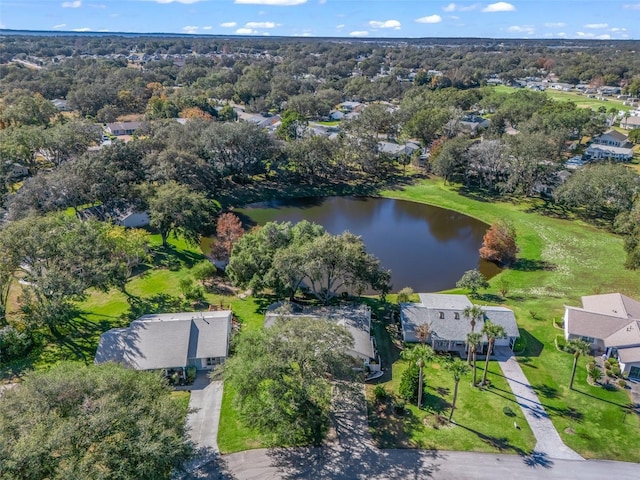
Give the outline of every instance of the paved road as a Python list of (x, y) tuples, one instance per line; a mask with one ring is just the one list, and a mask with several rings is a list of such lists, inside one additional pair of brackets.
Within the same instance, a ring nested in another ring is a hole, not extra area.
[(194, 411), (187, 416), (187, 424), (192, 441), (200, 448), (216, 452), (218, 451), (217, 438), (223, 390), (223, 381), (211, 381), (211, 383), (205, 373), (199, 372), (195, 382), (190, 388), (191, 392), (189, 404), (189, 409)]
[(497, 352), (496, 357), (505, 377), (521, 408), (526, 419), (530, 426), (537, 441), (534, 450), (548, 458), (571, 460), (583, 460), (581, 456), (564, 444), (533, 388), (528, 381), (516, 359), (510, 352), (506, 353)]
[[(405, 450), (396, 449), (382, 450), (375, 447), (368, 432), (366, 412), (362, 396), (362, 386), (356, 386), (347, 396), (335, 390), (332, 411), (332, 428), (325, 446), (316, 448), (282, 449), (258, 449), (220, 456), (215, 454), (210, 461), (194, 468), (190, 477), (205, 480), (364, 480), (411, 479), (456, 480), (497, 480), (514, 477), (519, 480), (560, 479), (601, 480), (605, 478), (632, 479), (640, 478), (640, 465), (620, 462), (557, 459), (540, 452), (526, 456), (464, 452)], [(360, 393), (359, 399), (351, 400), (355, 393)]]

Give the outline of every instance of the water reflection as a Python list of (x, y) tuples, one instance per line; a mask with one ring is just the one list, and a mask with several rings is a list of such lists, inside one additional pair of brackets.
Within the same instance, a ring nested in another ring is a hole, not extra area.
[(248, 224), (252, 223), (261, 225), (269, 221), (290, 221), (294, 223), (305, 219), (322, 225), (333, 235), (347, 230), (362, 237), (367, 247), (367, 251), (377, 256), (385, 268), (391, 269), (393, 290), (397, 291), (407, 285), (420, 292), (437, 291), (452, 288), (466, 270), (477, 268), (489, 278), (500, 272), (496, 265), (480, 260), (478, 253), (487, 225), (475, 219), (449, 210), (417, 203), (391, 199), (343, 197), (328, 197), (266, 202), (250, 205), (236, 211)]

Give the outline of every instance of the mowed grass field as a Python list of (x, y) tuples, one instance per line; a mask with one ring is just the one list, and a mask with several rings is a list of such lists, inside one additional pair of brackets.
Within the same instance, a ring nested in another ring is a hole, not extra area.
[[(576, 92), (566, 92), (547, 89), (543, 92), (550, 98), (560, 101), (573, 101), (578, 107), (585, 108), (589, 108), (596, 110), (601, 107), (605, 107), (608, 111), (612, 106), (623, 111), (628, 111), (633, 110), (631, 106), (623, 105), (623, 101), (615, 98), (615, 96), (609, 98), (605, 101), (594, 98), (588, 98), (587, 95), (579, 94)], [(499, 85), (494, 87), (496, 91), (506, 93), (512, 93), (522, 89), (503, 85)]]

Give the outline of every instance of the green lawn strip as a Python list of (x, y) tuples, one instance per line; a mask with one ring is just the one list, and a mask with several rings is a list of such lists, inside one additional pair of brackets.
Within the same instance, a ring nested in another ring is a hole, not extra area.
[[(437, 362), (425, 368), (426, 393), (423, 408), (419, 411), (416, 405), (406, 404), (406, 411), (400, 415), (394, 412), (391, 401), (383, 407), (377, 406), (371, 399), (372, 386), (368, 386), (370, 413), (378, 412), (370, 416), (370, 429), (374, 438), (382, 448), (417, 448), (529, 454), (535, 445), (535, 439), (504, 378), (495, 372), (500, 372), (498, 365), (491, 362), (489, 377), (492, 387), (483, 389), (471, 387), (471, 374), (460, 382), (457, 404), (453, 419), (456, 424), (452, 425), (441, 419), (448, 417), (453, 394), (454, 383), (450, 373)], [(388, 391), (398, 391), (403, 370), (407, 369), (408, 363), (402, 360), (394, 363), (391, 380), (382, 384)], [(477, 374), (483, 375), (480, 367)]]
[[(623, 101), (619, 100), (614, 97), (610, 97), (605, 101), (594, 98), (590, 98), (584, 94), (579, 94), (576, 92), (568, 92), (558, 91), (550, 89), (547, 89), (543, 92), (550, 98), (560, 101), (573, 101), (578, 107), (589, 108), (596, 110), (603, 105), (608, 110), (611, 106), (623, 111), (630, 111), (633, 107), (627, 105), (623, 105)], [(492, 88), (501, 93), (512, 93), (522, 89), (503, 85), (492, 87)]]
[(237, 411), (233, 405), (235, 392), (229, 383), (225, 381), (222, 403), (217, 441), (221, 453), (231, 453), (250, 449), (261, 448), (265, 446), (264, 442), (259, 432), (248, 428), (241, 422)]
[[(556, 350), (553, 339), (563, 332), (553, 326), (553, 319), (562, 320), (565, 305), (580, 305), (580, 296), (600, 293), (619, 292), (640, 299), (640, 272), (624, 270), (622, 263), (625, 257), (620, 237), (577, 220), (571, 221), (533, 213), (535, 203), (483, 202), (458, 194), (456, 187), (443, 185), (441, 181), (428, 180), (402, 190), (384, 192), (384, 196), (422, 202), (458, 211), (489, 223), (499, 218), (509, 219), (515, 225), (521, 250), (519, 257), (527, 260), (513, 269), (506, 270), (491, 281), (492, 287), (473, 302), (478, 303), (501, 303), (514, 310), (519, 325), (527, 338), (527, 352), (519, 357), (527, 378), (539, 392), (541, 402), (548, 406), (552, 421), (564, 441), (585, 457), (640, 461), (640, 452), (635, 446), (640, 440), (638, 416), (625, 414), (623, 406), (630, 401), (627, 391), (610, 391), (587, 385), (585, 365), (589, 359), (581, 357), (575, 384), (576, 392), (570, 392), (568, 388), (573, 356)], [(498, 278), (505, 278), (510, 285), (506, 300), (501, 300), (497, 292)], [(627, 439), (620, 442), (612, 440), (619, 437)]]
[(174, 399), (179, 407), (181, 411), (183, 411), (185, 416), (187, 415), (190, 398), (191, 394), (187, 391), (174, 391), (170, 393)]

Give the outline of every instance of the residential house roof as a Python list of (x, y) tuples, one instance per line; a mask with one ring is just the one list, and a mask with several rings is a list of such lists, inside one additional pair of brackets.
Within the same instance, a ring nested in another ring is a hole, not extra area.
[(599, 155), (610, 156), (621, 156), (631, 158), (633, 157), (633, 148), (619, 147), (609, 145), (595, 144), (591, 144), (587, 149), (585, 153), (591, 156)]
[(231, 324), (231, 310), (210, 312), (185, 312), (181, 313), (145, 315), (132, 322), (129, 327), (112, 329), (102, 334), (95, 358), (95, 363), (113, 362), (120, 363), (139, 370), (185, 367), (191, 359), (226, 357)]
[(307, 318), (315, 320), (321, 319), (331, 321), (345, 327), (353, 336), (354, 344), (350, 353), (354, 353), (361, 357), (376, 358), (370, 332), (371, 312), (369, 308), (365, 306), (305, 307), (289, 302), (278, 302), (268, 306), (265, 318), (265, 327), (271, 327), (278, 318)]
[(621, 127), (623, 128), (636, 127), (640, 126), (640, 116), (631, 116), (627, 118), (623, 118), (621, 121)]
[(602, 339), (606, 338), (613, 334), (629, 323), (627, 319), (602, 313), (576, 307), (566, 307), (568, 326), (567, 327), (568, 333), (572, 335)]
[(592, 140), (596, 143), (600, 143), (612, 140), (619, 142), (623, 144), (628, 141), (628, 136), (622, 133), (615, 130), (608, 130), (608, 131), (597, 137)]
[(140, 128), (143, 122), (131, 121), (133, 122), (119, 122), (107, 123), (107, 127), (111, 132), (118, 131), (123, 131), (136, 130)]
[(620, 348), (617, 350), (619, 361), (623, 364), (640, 362), (640, 347), (633, 347), (631, 348)]
[(583, 309), (623, 318), (633, 318), (640, 319), (640, 302), (634, 299), (619, 293), (613, 293), (609, 294), (605, 294), (586, 296), (581, 297)]
[[(464, 309), (474, 306), (465, 295), (443, 294), (418, 294), (422, 303), (401, 303), (401, 317), (403, 330), (406, 338), (417, 338), (417, 329), (419, 325), (428, 324), (433, 337), (441, 340), (458, 341), (466, 341), (466, 337), (471, 331), (470, 319), (464, 315)], [(493, 306), (482, 306), (483, 316), (476, 320), (474, 331), (481, 332), (486, 320), (504, 327), (507, 337), (519, 337), (519, 332), (513, 311), (505, 307)]]

